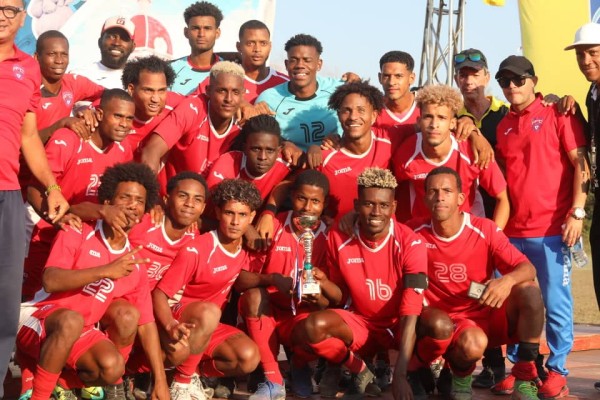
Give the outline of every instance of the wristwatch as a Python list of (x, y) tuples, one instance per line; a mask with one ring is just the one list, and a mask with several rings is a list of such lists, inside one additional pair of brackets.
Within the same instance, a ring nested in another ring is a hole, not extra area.
[(571, 209), (570, 216), (577, 220), (582, 220), (586, 217), (586, 213), (584, 208), (580, 207), (574, 207)]

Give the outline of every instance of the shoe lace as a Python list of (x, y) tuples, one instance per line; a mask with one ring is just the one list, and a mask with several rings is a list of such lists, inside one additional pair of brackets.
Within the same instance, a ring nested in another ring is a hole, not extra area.
[(56, 397), (57, 400), (76, 400), (77, 398), (71, 390), (68, 390), (63, 388), (59, 386), (56, 386), (54, 390)]
[(520, 383), (518, 387), (517, 386), (517, 391), (521, 394), (526, 396), (526, 398), (531, 399), (538, 399), (538, 389), (536, 385), (532, 382), (526, 381), (521, 383)]

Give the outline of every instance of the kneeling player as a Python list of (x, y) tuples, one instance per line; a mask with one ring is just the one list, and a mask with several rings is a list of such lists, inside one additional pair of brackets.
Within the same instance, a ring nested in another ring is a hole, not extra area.
[[(197, 372), (198, 365), (201, 374), (207, 376), (237, 376), (251, 373), (259, 363), (259, 352), (255, 343), (241, 331), (231, 326), (219, 323), (221, 311), (240, 272), (248, 267), (247, 253), (242, 248), (242, 237), (250, 224), (261, 201), (259, 192), (251, 183), (237, 179), (226, 179), (215, 188), (212, 199), (219, 224), (218, 228), (191, 241), (178, 253), (170, 267), (152, 293), (155, 314), (164, 334), (163, 347), (172, 363), (178, 364), (171, 388), (171, 399), (205, 399)], [(171, 309), (168, 303), (183, 287), (183, 294), (180, 301)], [(187, 343), (187, 347), (176, 347), (172, 344), (183, 340)]]
[[(518, 343), (518, 361), (511, 370), (515, 378), (513, 398), (522, 399), (537, 399), (537, 372), (534, 361), (537, 357), (544, 318), (544, 308), (540, 291), (535, 282), (535, 269), (528, 259), (513, 246), (501, 230), (490, 220), (476, 217), (459, 209), (465, 199), (459, 175), (451, 168), (439, 167), (429, 173), (425, 182), (425, 202), (433, 217), (415, 229), (426, 245), (430, 280), (426, 298), (430, 305), (446, 311), (453, 319), (455, 327), (450, 344), (444, 356), (452, 369), (451, 399), (470, 399), (472, 375), (476, 362), (481, 358), (486, 347)], [(494, 278), (494, 268), (503, 273), (501, 278)]]
[[(130, 346), (121, 347), (110, 341), (111, 332), (105, 333), (95, 327), (112, 308), (138, 326), (132, 336), (138, 335), (148, 358), (155, 378), (154, 395), (167, 400), (169, 394), (161, 358), (157, 329), (152, 314), (150, 295), (145, 270), (138, 264), (147, 262), (134, 256), (140, 249), (132, 250), (126, 235), (114, 229), (102, 219), (93, 225), (84, 224), (80, 230), (68, 228), (58, 233), (47, 262), (43, 277), (45, 292), (40, 291), (31, 303), (24, 303), (17, 340), (18, 359), (25, 366), (35, 371), (31, 399), (45, 400), (49, 398), (64, 367), (67, 367), (64, 377), (72, 385), (82, 385), (70, 372), (76, 371), (80, 380), (87, 386), (113, 385), (121, 379)], [(132, 225), (157, 201), (158, 185), (151, 170), (142, 164), (128, 163), (109, 168), (105, 171), (98, 192), (100, 202), (122, 207)], [(123, 230), (129, 232), (129, 226)]]

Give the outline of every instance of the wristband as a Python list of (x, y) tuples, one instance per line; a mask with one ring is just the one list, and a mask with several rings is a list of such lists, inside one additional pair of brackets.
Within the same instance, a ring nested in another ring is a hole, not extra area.
[(179, 324), (179, 321), (175, 319), (174, 318), (165, 328), (165, 330), (168, 331)]
[(51, 191), (56, 190), (61, 191), (61, 187), (58, 184), (54, 183), (56, 184), (52, 184), (47, 187), (45, 193), (47, 197), (48, 195)]
[(272, 204), (266, 204), (264, 207), (264, 212), (269, 212), (273, 215), (275, 215), (277, 212), (277, 206), (276, 206)]
[(264, 210), (261, 215), (269, 215), (273, 217), (275, 216), (275, 213), (273, 211), (269, 210)]

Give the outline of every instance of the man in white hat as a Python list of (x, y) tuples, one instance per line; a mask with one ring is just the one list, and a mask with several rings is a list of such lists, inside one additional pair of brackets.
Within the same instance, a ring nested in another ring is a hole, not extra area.
[[(590, 159), (592, 178), (592, 189), (595, 195), (595, 201), (589, 238), (591, 246), (594, 284), (597, 302), (600, 308), (600, 194), (597, 169), (598, 161), (596, 153), (598, 143), (600, 139), (600, 103), (598, 93), (600, 82), (600, 24), (594, 23), (587, 23), (577, 30), (573, 43), (565, 48), (565, 50), (575, 49), (576, 57), (579, 68), (587, 80), (592, 82), (586, 98), (586, 104), (588, 111), (588, 122), (590, 135), (589, 142), (591, 153)], [(594, 386), (600, 392), (600, 382), (596, 382)]]
[(110, 89), (115, 88), (122, 88), (121, 76), (125, 65), (129, 57), (135, 48), (134, 36), (135, 32), (135, 25), (129, 18), (122, 16), (114, 16), (107, 19), (102, 26), (101, 35), (98, 40), (98, 44), (101, 54), (101, 60), (80, 68), (71, 71), (71, 73), (81, 75), (86, 77), (98, 84)]

